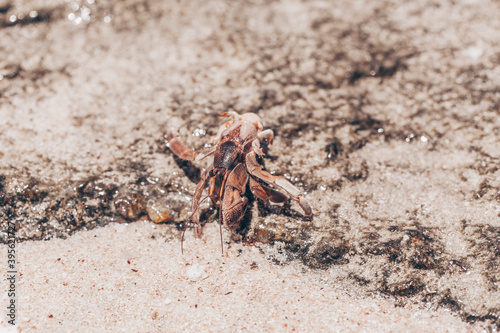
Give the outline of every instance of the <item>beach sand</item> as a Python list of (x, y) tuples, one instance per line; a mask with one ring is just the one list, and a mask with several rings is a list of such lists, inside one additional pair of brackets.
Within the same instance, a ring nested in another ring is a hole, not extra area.
[[(8, 225), (17, 225), (17, 330), (29, 331), (244, 331), (478, 331), (497, 332), (500, 327), (500, 8), (499, 1), (235, 1), (84, 0), (22, 1), (0, 0), (0, 257), (7, 258)], [(249, 203), (239, 236), (224, 229), (222, 254), (216, 211), (206, 203), (201, 208), (205, 235), (198, 241), (187, 228), (183, 255), (180, 250), (181, 231), (190, 215), (190, 203), (202, 171), (210, 165), (210, 158), (193, 165), (174, 157), (164, 138), (169, 128), (176, 128), (189, 147), (202, 148), (223, 122), (217, 114), (228, 110), (257, 113), (276, 138), (262, 162), (268, 172), (285, 177), (302, 191), (314, 213), (307, 218), (296, 201), (279, 206), (262, 203), (247, 192)], [(1, 304), (9, 304), (7, 278), (2, 283)], [(8, 317), (0, 317), (1, 329), (9, 329)], [(6, 258), (0, 266), (2, 277), (8, 270)]]
[(466, 332), (472, 328), (445, 309), (430, 311), (418, 306), (395, 307), (393, 300), (374, 295), (361, 295), (339, 287), (326, 271), (312, 271), (296, 263), (283, 266), (270, 263), (257, 247), (234, 244), (221, 255), (218, 229), (213, 223), (205, 229), (205, 236), (199, 241), (188, 235), (184, 243), (184, 254), (181, 254), (179, 241), (165, 241), (163, 235), (168, 227), (154, 225), (148, 221), (129, 224), (113, 224), (91, 231), (79, 232), (66, 240), (57, 239), (47, 242), (26, 242), (19, 245), (19, 303), (20, 325), (23, 331), (66, 331), (79, 332), (94, 331), (154, 332), (197, 331), (380, 331), (403, 332), (414, 331), (429, 332), (433, 331)]

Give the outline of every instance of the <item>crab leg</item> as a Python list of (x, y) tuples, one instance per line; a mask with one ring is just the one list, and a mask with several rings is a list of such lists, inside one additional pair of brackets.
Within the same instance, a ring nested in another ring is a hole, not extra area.
[(191, 212), (192, 210), (191, 220), (194, 225), (194, 233), (196, 238), (201, 238), (201, 231), (200, 226), (199, 215), (200, 215), (198, 210), (201, 196), (202, 196), (203, 190), (210, 177), (210, 170), (206, 170), (202, 173), (200, 182), (197, 185), (192, 201)]
[(272, 189), (264, 185), (260, 184), (254, 179), (250, 176), (250, 189), (255, 196), (264, 202), (271, 201), (275, 203), (280, 203), (285, 202), (288, 198), (287, 196), (280, 192)]
[(218, 174), (211, 178), (209, 185), (208, 192), (209, 190), (209, 196), (211, 199), (213, 204), (217, 206), (220, 205), (220, 196), (219, 198), (220, 193), (222, 178), (221, 180), (220, 174)]
[(222, 204), (222, 208), (221, 210), (223, 222), (227, 227), (233, 231), (237, 231), (238, 226), (240, 221), (243, 217), (245, 212), (248, 200), (246, 197), (242, 196), (240, 192), (236, 189), (232, 187), (225, 195)]
[(240, 163), (232, 170), (227, 178), (222, 199), (221, 211), (223, 219), (223, 222), (226, 226), (235, 231), (239, 224), (239, 221), (243, 218), (248, 200), (243, 194), (244, 194), (249, 177), (245, 169), (244, 164)]
[(198, 161), (214, 153), (217, 147), (215, 146), (199, 151), (195, 151), (189, 148), (184, 144), (175, 131), (170, 130), (166, 136), (170, 150), (181, 159), (191, 161)]
[(253, 176), (256, 177), (269, 184), (275, 185), (279, 187), (285, 191), (289, 195), (300, 204), (306, 215), (311, 215), (312, 211), (309, 205), (302, 195), (298, 189), (287, 180), (283, 177), (271, 175), (269, 172), (262, 170), (259, 164), (256, 159), (256, 153), (252, 151), (246, 155), (246, 164), (248, 172)]

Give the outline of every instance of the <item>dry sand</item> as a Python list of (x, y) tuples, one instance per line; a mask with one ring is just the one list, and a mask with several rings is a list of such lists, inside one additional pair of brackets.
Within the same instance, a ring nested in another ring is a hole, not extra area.
[(208, 225), (202, 241), (188, 235), (185, 244), (185, 254), (181, 255), (179, 241), (165, 241), (163, 233), (169, 227), (153, 225), (147, 221), (131, 224), (114, 224), (87, 232), (80, 232), (66, 240), (55, 239), (49, 242), (23, 243), (19, 246), (20, 257), (19, 308), (22, 331), (123, 331), (127, 332), (210, 331), (316, 331), (390, 331), (394, 332), (425, 331), (467, 332), (471, 328), (447, 310), (429, 311), (417, 306), (395, 307), (393, 300), (374, 296), (356, 297), (336, 284), (327, 272), (316, 272), (297, 264), (278, 266), (266, 260), (257, 248), (234, 243), (221, 257), (218, 229), (214, 224)]
[[(18, 1), (0, 0), (0, 251), (7, 255), (7, 223), (17, 224), (19, 330), (78, 330), (175, 331), (204, 329), (218, 331), (260, 330), (305, 331), (499, 331), (500, 327), (500, 2), (483, 0), (441, 1), (200, 1), (119, 0)], [(268, 171), (284, 176), (304, 191), (315, 213), (312, 218), (304, 217), (296, 203), (270, 207), (252, 198), (244, 221), (243, 242), (233, 241), (226, 230), (224, 235), (225, 255), (221, 256), (214, 211), (204, 206), (205, 234), (201, 241), (194, 240), (188, 229), (184, 256), (180, 252), (180, 231), (188, 216), (191, 199), (201, 171), (210, 161), (195, 165), (175, 159), (163, 139), (168, 128), (177, 126), (190, 147), (202, 147), (222, 122), (216, 115), (229, 109), (239, 112), (256, 112), (275, 133), (275, 143), (263, 162)], [(157, 209), (171, 217), (160, 226), (148, 220)], [(8, 302), (7, 292), (2, 293), (2, 305)], [(9, 327), (3, 316), (0, 328)], [(0, 264), (3, 276), (7, 264)]]

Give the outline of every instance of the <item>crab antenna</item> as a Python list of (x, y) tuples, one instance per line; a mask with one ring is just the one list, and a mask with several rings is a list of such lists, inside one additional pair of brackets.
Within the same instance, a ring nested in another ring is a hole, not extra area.
[(223, 255), (224, 251), (223, 253), (223, 245), (222, 228), (222, 222), (221, 218), (222, 214), (220, 213), (222, 213), (220, 207), (219, 209), (219, 225), (220, 233), (221, 249), (221, 254)]
[(184, 237), (187, 227), (187, 221), (183, 229), (181, 236), (181, 253), (183, 256), (183, 245)]

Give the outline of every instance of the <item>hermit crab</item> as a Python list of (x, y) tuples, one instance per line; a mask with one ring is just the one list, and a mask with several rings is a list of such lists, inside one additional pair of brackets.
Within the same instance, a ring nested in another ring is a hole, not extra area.
[[(192, 161), (199, 161), (213, 154), (213, 162), (208, 169), (201, 174), (201, 179), (196, 188), (192, 202), (190, 219), (194, 226), (195, 237), (201, 237), (200, 215), (199, 210), (201, 202), (209, 197), (213, 204), (218, 207), (220, 224), (223, 224), (234, 233), (239, 229), (241, 220), (244, 216), (248, 200), (246, 196), (247, 186), (255, 197), (265, 202), (283, 203), (290, 198), (297, 201), (306, 215), (312, 215), (312, 210), (300, 191), (285, 178), (273, 175), (262, 169), (257, 157), (265, 155), (260, 142), (267, 138), (267, 148), (272, 145), (274, 137), (273, 131), (269, 129), (263, 131), (263, 124), (259, 116), (254, 113), (247, 113), (240, 115), (233, 111), (227, 111), (218, 116), (232, 118), (220, 127), (216, 135), (209, 140), (210, 147), (196, 152), (184, 145), (176, 131), (170, 130), (166, 136), (170, 150), (181, 159)], [(202, 194), (208, 182), (208, 195), (202, 199)], [(266, 183), (272, 185), (276, 190), (266, 185)]]

